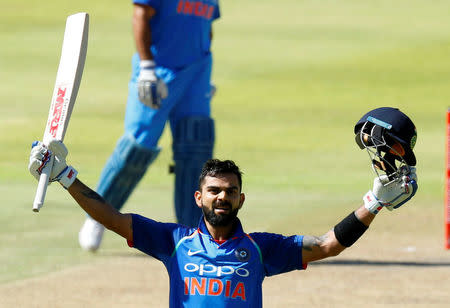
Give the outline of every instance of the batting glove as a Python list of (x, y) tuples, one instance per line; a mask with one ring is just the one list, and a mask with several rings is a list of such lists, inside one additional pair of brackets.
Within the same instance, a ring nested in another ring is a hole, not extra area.
[(363, 198), (365, 206), (371, 213), (376, 214), (384, 207), (390, 210), (397, 209), (412, 198), (418, 190), (416, 168), (412, 167), (411, 166), (409, 175), (404, 175), (400, 178), (393, 181), (390, 181), (387, 175), (381, 175), (375, 178), (374, 181), (373, 189), (368, 191)]
[(160, 108), (162, 99), (165, 99), (168, 95), (168, 91), (167, 86), (164, 81), (156, 76), (155, 71), (155, 62), (151, 60), (141, 60), (140, 63), (140, 73), (138, 77), (137, 81), (139, 100), (144, 104), (152, 108), (156, 109)]
[(66, 164), (66, 159), (68, 152), (67, 147), (60, 141), (55, 139), (50, 141), (48, 146), (46, 146), (41, 142), (35, 141), (32, 145), (28, 168), (31, 174), (38, 180), (42, 171), (50, 160), (51, 155), (54, 155), (52, 170), (50, 176), (49, 182), (59, 181), (66, 190), (74, 182), (78, 173), (73, 167)]

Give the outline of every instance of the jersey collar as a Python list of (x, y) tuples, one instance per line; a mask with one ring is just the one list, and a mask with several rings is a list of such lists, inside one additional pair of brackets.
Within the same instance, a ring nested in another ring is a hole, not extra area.
[[(245, 235), (242, 225), (239, 219), (240, 218), (236, 218), (235, 227), (234, 225), (234, 230), (231, 237), (227, 240), (232, 239), (233, 239), (241, 237)], [(206, 226), (203, 215), (200, 219), (198, 227), (199, 234), (200, 233), (208, 236), (214, 241)]]

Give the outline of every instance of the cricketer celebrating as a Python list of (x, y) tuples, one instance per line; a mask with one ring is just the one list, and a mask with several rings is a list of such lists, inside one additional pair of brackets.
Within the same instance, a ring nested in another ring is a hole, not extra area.
[[(32, 175), (39, 179), (39, 171), (49, 160), (50, 154), (55, 156), (51, 177), (51, 181), (59, 181), (86, 212), (109, 229), (125, 238), (129, 245), (163, 262), (170, 276), (170, 307), (262, 307), (262, 282), (265, 277), (306, 268), (308, 263), (338, 254), (358, 240), (381, 209), (386, 206), (389, 210), (396, 209), (413, 197), (418, 188), (413, 149), (416, 137), (415, 128), (410, 119), (396, 108), (380, 108), (367, 113), (355, 126), (357, 144), (373, 155), (372, 166), (378, 170), (373, 187), (363, 198), (364, 204), (341, 221), (332, 229), (322, 236), (286, 236), (270, 233), (245, 233), (237, 216), (245, 201), (245, 196), (242, 190), (242, 178), (240, 169), (230, 160), (221, 161), (216, 159), (208, 160), (204, 165), (199, 178), (199, 187), (194, 196), (197, 206), (204, 212), (196, 229), (173, 223), (162, 223), (134, 214), (123, 214), (107, 203), (102, 197), (78, 180), (76, 170), (65, 162), (68, 151), (62, 142), (54, 140), (46, 147), (41, 143), (36, 143), (31, 152), (29, 168)], [(389, 159), (395, 156), (395, 161)]]
[[(132, 59), (132, 73), (125, 116), (125, 132), (118, 142), (115, 149), (104, 167), (98, 183), (97, 192), (111, 205), (120, 210), (150, 165), (159, 154), (158, 141), (168, 120), (171, 128), (175, 179), (174, 202), (177, 222), (189, 226), (196, 226), (201, 215), (201, 211), (196, 205), (192, 197), (197, 187), (197, 182), (203, 163), (212, 157), (215, 136), (214, 129), (214, 122), (211, 117), (210, 101), (215, 89), (211, 84), (212, 58), (210, 50), (212, 35), (212, 22), (220, 17), (218, 0), (133, 0), (133, 32), (137, 50)], [(103, 236), (104, 226), (88, 216), (79, 233), (79, 243), (83, 249), (93, 251), (99, 248)]]

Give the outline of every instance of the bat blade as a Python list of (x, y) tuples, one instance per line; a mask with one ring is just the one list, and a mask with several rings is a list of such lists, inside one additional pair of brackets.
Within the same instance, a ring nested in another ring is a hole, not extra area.
[[(67, 18), (60, 60), (59, 64), (49, 112), (43, 139), (43, 144), (48, 145), (49, 141), (53, 139), (57, 139), (63, 141), (75, 102), (80, 84), (86, 58), (89, 27), (89, 15), (86, 13), (79, 13), (71, 15)], [(53, 162), (52, 159), (42, 171), (33, 204), (33, 211), (38, 212), (43, 205), (45, 199), (46, 191)]]

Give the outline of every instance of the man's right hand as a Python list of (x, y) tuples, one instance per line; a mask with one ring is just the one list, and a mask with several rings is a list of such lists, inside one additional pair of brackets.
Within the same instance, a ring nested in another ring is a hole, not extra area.
[(140, 65), (140, 73), (138, 77), (138, 85), (137, 83), (138, 90), (139, 100), (146, 105), (152, 108), (156, 109), (160, 108), (162, 99), (165, 99), (168, 95), (168, 91), (167, 86), (164, 81), (156, 76), (155, 71), (155, 63), (150, 60), (141, 60)]
[(38, 180), (39, 180), (41, 172), (50, 160), (51, 155), (54, 155), (52, 170), (50, 176), (50, 182), (57, 181), (61, 183), (66, 189), (74, 182), (78, 173), (72, 166), (68, 166), (66, 162), (68, 151), (65, 145), (59, 140), (54, 139), (49, 142), (48, 148), (41, 142), (35, 141), (32, 146), (28, 168), (31, 174)]

